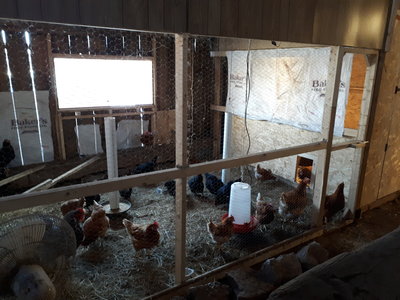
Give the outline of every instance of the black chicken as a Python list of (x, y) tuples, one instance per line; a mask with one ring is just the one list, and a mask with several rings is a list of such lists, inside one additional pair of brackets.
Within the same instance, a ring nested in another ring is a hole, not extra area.
[(140, 174), (154, 171), (157, 164), (157, 162), (158, 156), (155, 156), (152, 161), (147, 162), (139, 164), (136, 165), (131, 174)]
[(206, 187), (212, 194), (216, 195), (216, 194), (218, 190), (219, 189), (224, 186), (223, 182), (215, 176), (211, 174), (207, 173), (205, 173), (206, 181)]
[(10, 142), (10, 140), (6, 139), (4, 139), (2, 148), (0, 150), (0, 180), (1, 180), (7, 177), (8, 171), (6, 167), (15, 157), (15, 153), (13, 148)]
[(2, 148), (0, 150), (0, 167), (6, 167), (15, 157), (15, 153), (10, 141), (11, 140), (5, 139), (3, 142)]
[(164, 185), (167, 190), (168, 194), (175, 197), (176, 193), (176, 184), (174, 180), (169, 180), (171, 181), (167, 181)]
[(203, 177), (200, 173), (200, 175), (194, 176), (189, 179), (188, 184), (190, 189), (193, 194), (197, 195), (199, 194), (203, 194), (204, 188)]
[(84, 221), (85, 217), (85, 211), (81, 208), (79, 208), (74, 210), (67, 213), (63, 218), (72, 228), (74, 231), (76, 239), (76, 243), (77, 247), (82, 243), (84, 236), (82, 228), (80, 224)]
[(127, 189), (119, 190), (119, 193), (122, 198), (128, 200), (130, 199), (132, 192), (132, 188)]
[(230, 181), (225, 185), (218, 189), (215, 200), (215, 205), (225, 204), (229, 204), (230, 196), (230, 192), (232, 184), (236, 182), (241, 182), (241, 178), (238, 179), (233, 181)]
[(100, 195), (98, 194), (94, 195), (86, 196), (84, 197), (85, 201), (85, 208), (89, 208), (89, 207), (93, 206), (95, 201), (98, 203), (100, 202)]

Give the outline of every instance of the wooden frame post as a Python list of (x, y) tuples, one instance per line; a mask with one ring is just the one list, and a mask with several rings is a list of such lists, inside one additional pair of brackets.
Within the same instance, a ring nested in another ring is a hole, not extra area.
[[(188, 166), (187, 159), (187, 60), (188, 40), (187, 35), (175, 34), (175, 112), (176, 116), (175, 120), (176, 142), (176, 168), (184, 168)], [(175, 198), (176, 206), (176, 240), (175, 263), (175, 275), (176, 283), (180, 284), (185, 281), (186, 247), (186, 187), (187, 177), (181, 177), (176, 179), (176, 194)]]
[[(217, 111), (212, 111), (213, 119), (213, 159), (215, 160), (220, 158), (221, 133), (221, 114)], [(221, 105), (221, 61), (222, 57), (215, 57), (214, 60), (215, 67), (215, 71), (214, 80), (215, 80), (214, 87), (214, 105), (219, 106)]]
[(47, 46), (49, 66), (50, 71), (51, 83), (51, 91), (49, 95), (50, 100), (53, 96), (55, 107), (55, 128), (57, 141), (58, 151), (58, 155), (62, 160), (66, 160), (66, 155), (64, 135), (63, 126), (63, 122), (61, 114), (58, 110), (57, 89), (56, 91), (55, 74), (54, 57), (52, 51), (51, 39), (51, 35), (47, 33)]
[[(378, 61), (378, 55), (366, 55), (367, 65), (366, 74), (364, 82), (364, 87), (361, 106), (360, 114), (359, 127), (357, 135), (357, 140), (364, 140), (366, 137), (367, 128), (372, 99), (373, 91), (373, 87), (375, 79), (377, 69)], [(358, 209), (359, 203), (360, 189), (359, 184), (361, 172), (361, 163), (363, 159), (363, 155), (365, 150), (363, 146), (360, 148), (355, 148), (354, 153), (352, 168), (352, 172), (350, 182), (350, 187), (348, 201), (348, 207), (354, 215), (356, 209)]]
[(315, 177), (313, 201), (313, 210), (312, 225), (317, 227), (322, 225), (324, 213), (325, 198), (327, 187), (328, 174), (331, 155), (335, 120), (340, 81), (344, 52), (342, 47), (335, 46), (331, 48), (327, 82), (325, 101), (322, 123), (321, 137), (327, 142), (326, 149), (319, 151), (317, 161), (317, 168), (315, 173)]

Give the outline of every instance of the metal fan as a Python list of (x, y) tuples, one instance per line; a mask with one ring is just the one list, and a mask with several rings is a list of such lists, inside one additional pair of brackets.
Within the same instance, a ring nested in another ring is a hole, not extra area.
[(28, 215), (9, 220), (0, 224), (0, 289), (5, 288), (12, 289), (18, 299), (34, 300), (39, 299), (55, 299), (55, 295), (56, 291), (54, 286), (60, 284), (63, 279), (64, 270), (68, 267), (68, 258), (74, 256), (76, 252), (76, 239), (73, 230), (67, 222), (55, 216), (47, 215)]

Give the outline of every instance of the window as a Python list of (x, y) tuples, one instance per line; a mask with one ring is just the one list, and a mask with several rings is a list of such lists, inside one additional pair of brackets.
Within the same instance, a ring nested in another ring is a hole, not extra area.
[(75, 57), (77, 58), (56, 57), (54, 59), (56, 83), (57, 87), (58, 105), (59, 109), (95, 108), (102, 107), (125, 107), (139, 105), (153, 105), (153, 93), (152, 60), (148, 59), (135, 59), (97, 58)]

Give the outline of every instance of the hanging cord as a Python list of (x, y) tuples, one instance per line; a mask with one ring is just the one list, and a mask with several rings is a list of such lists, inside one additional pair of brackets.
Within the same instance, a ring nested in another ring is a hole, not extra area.
[[(247, 120), (248, 108), (250, 97), (251, 87), (250, 66), (250, 57), (251, 41), (249, 38), (246, 60), (246, 80), (245, 101), (245, 113), (244, 118), (245, 128), (248, 140), (248, 147), (246, 153), (246, 155), (248, 155), (251, 147), (251, 139), (248, 126)], [(252, 183), (252, 178), (250, 169), (248, 165), (247, 164), (246, 168), (248, 175), (250, 179), (250, 186)], [(241, 168), (241, 174), (242, 182), (244, 178), (243, 177), (244, 175), (243, 168)]]
[(249, 40), (249, 42), (246, 60), (246, 88), (245, 95), (246, 99), (245, 100), (245, 114), (244, 118), (245, 124), (246, 133), (248, 138), (248, 147), (246, 153), (246, 155), (248, 155), (251, 147), (251, 140), (247, 122), (247, 118), (248, 108), (250, 96), (251, 87), (250, 76), (250, 68), (249, 64), (250, 64), (249, 60), (250, 52), (250, 48), (251, 40)]

